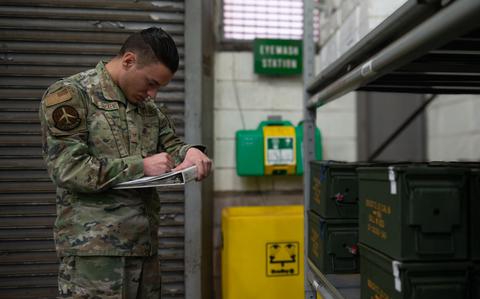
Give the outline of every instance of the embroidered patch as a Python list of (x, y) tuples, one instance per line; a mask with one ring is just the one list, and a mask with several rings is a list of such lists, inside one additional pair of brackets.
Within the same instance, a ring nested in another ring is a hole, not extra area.
[(57, 91), (46, 96), (45, 100), (46, 104), (47, 107), (52, 106), (69, 100), (73, 97), (72, 96), (68, 88), (61, 88), (61, 89)]
[(67, 105), (63, 105), (53, 110), (52, 117), (54, 121), (55, 127), (61, 130), (65, 131), (69, 131), (79, 126), (81, 122), (79, 115), (76, 109), (71, 106)]

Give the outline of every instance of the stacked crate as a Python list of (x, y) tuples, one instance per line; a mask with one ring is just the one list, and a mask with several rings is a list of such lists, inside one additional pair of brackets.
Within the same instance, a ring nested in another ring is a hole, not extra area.
[(471, 277), (471, 298), (476, 299), (480, 298), (480, 164), (475, 165), (471, 165), (470, 178), (469, 182), (470, 184), (470, 231), (471, 257), (473, 264), (473, 269)]
[[(478, 250), (478, 243), (468, 241), (478, 238), (478, 219), (469, 214), (469, 209), (473, 208), (474, 194), (472, 190), (473, 170), (463, 165), (444, 164), (411, 164), (388, 166), (361, 167), (357, 169), (359, 181), (359, 232), (361, 263), (361, 298), (409, 298), (413, 299), (434, 298), (469, 298), (470, 293), (478, 292), (471, 282), (472, 266), (470, 256), (475, 256), (474, 252)], [(477, 225), (477, 233), (473, 226)]]
[(328, 161), (312, 161), (311, 169), (310, 209), (308, 213), (309, 222), (308, 229), (309, 240), (308, 245), (308, 257), (323, 274), (350, 273), (358, 273), (359, 269), (358, 242), (358, 183), (356, 169), (359, 164)]

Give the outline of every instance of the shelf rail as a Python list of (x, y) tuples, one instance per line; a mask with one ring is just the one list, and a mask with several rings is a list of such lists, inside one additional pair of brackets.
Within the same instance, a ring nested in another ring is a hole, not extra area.
[(386, 47), (370, 59), (321, 90), (311, 88), (312, 84), (307, 85), (307, 90), (311, 90), (312, 95), (318, 92), (315, 98), (310, 98), (307, 104), (308, 109), (315, 109), (339, 97), (364, 85), (426, 53), (428, 50), (442, 46), (450, 40), (471, 30), (479, 26), (480, 20), (480, 1), (476, 0), (457, 0), (446, 7)]
[(307, 90), (310, 94), (314, 94), (343, 74), (347, 72), (358, 65), (367, 58), (368, 53), (375, 53), (382, 49), (385, 45), (401, 36), (438, 11), (441, 7), (441, 0), (432, 0), (428, 1), (416, 0), (410, 0), (405, 3), (383, 22), (375, 28), (332, 63), (325, 68), (319, 75), (314, 78), (307, 88)]

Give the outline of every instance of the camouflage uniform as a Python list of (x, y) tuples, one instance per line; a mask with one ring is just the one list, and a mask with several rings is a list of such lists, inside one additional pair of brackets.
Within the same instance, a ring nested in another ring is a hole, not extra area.
[[(50, 177), (57, 186), (57, 217), (54, 227), (54, 235), (57, 253), (62, 259), (59, 283), (63, 284), (62, 271), (68, 268), (67, 264), (72, 262), (71, 256), (80, 261), (83, 257), (115, 256), (120, 257), (136, 257), (155, 256), (157, 249), (157, 232), (159, 224), (159, 199), (155, 188), (117, 190), (109, 189), (115, 184), (143, 176), (143, 157), (164, 151), (172, 155), (177, 163), (181, 162), (191, 145), (187, 145), (176, 136), (172, 123), (164, 113), (158, 109), (152, 100), (136, 105), (128, 102), (119, 87), (115, 85), (105, 68), (104, 62), (100, 62), (95, 68), (75, 75), (55, 83), (47, 91), (42, 100), (40, 111), (43, 140), (43, 152)], [(94, 298), (87, 295), (80, 298)], [(65, 258), (69, 259), (65, 265)], [(60, 285), (60, 289), (67, 287)]]
[(116, 257), (106, 256), (65, 256), (60, 258), (61, 260), (59, 272), (59, 288), (60, 298), (100, 298), (104, 299), (133, 298), (149, 299), (154, 298), (160, 298), (161, 284), (158, 267), (159, 267), (158, 256), (142, 257), (130, 257), (120, 256)]

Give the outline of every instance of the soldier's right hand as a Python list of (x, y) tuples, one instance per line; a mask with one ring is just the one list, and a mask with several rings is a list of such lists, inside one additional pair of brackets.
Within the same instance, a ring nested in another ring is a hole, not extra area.
[(143, 162), (144, 168), (144, 176), (153, 176), (160, 175), (164, 173), (169, 172), (173, 169), (174, 165), (174, 159), (166, 152), (157, 154), (144, 158)]

